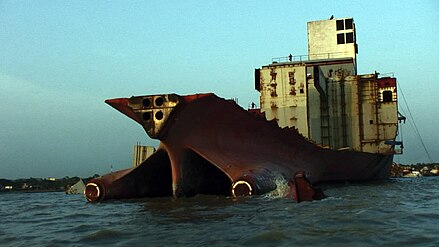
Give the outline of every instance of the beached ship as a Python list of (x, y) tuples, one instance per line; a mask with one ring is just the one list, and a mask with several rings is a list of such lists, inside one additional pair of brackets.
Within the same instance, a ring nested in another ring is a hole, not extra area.
[(397, 95), (396, 78), (380, 77), (378, 73), (358, 75), (356, 59), (357, 49), (355, 27), (352, 17), (311, 22), (308, 23), (308, 56), (289, 56), (273, 59), (271, 64), (255, 70), (255, 89), (260, 92), (260, 109), (245, 110), (231, 100), (222, 99), (211, 93), (181, 96), (174, 94), (151, 95), (112, 99), (105, 102), (140, 124), (151, 138), (161, 140), (157, 151), (136, 167), (109, 174), (91, 181), (86, 186), (86, 197), (90, 202), (108, 199), (165, 196), (190, 196), (198, 194), (209, 194), (237, 196), (263, 194), (276, 190), (285, 185), (285, 193), (297, 201), (319, 199), (325, 196), (311, 184), (333, 181), (365, 181), (389, 178), (393, 157), (401, 143), (396, 141), (398, 126)]

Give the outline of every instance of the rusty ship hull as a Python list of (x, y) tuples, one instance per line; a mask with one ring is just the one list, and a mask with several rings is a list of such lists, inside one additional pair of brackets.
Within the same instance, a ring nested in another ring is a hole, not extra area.
[(86, 196), (89, 201), (98, 201), (115, 198), (170, 196), (190, 196), (198, 194), (211, 194), (236, 196), (262, 194), (286, 187), (285, 195), (293, 197), (297, 202), (324, 198), (323, 192), (312, 186), (322, 182), (353, 181), (369, 181), (389, 178), (394, 154), (402, 153), (402, 142), (396, 140), (400, 118), (398, 111), (398, 96), (396, 78), (387, 76), (381, 77), (378, 73), (357, 75), (357, 57), (356, 28), (352, 17), (332, 19), (308, 22), (308, 55), (282, 57), (273, 59), (271, 63), (255, 70), (255, 88), (260, 94), (260, 109), (245, 110), (232, 101), (220, 98), (211, 93), (182, 96), (174, 94), (151, 95), (112, 99), (105, 102), (141, 125), (149, 136), (160, 141), (158, 150), (137, 167), (109, 174), (91, 181), (86, 187)]
[[(220, 98), (213, 94), (200, 94), (184, 96), (169, 94), (112, 99), (105, 102), (140, 124), (151, 138), (160, 140), (160, 146), (156, 152), (137, 167), (109, 174), (91, 181), (87, 184), (86, 197), (90, 201), (120, 198), (168, 196), (192, 196), (198, 194), (212, 194), (233, 196), (263, 194), (276, 189), (276, 179), (283, 179), (298, 200), (297, 188), (301, 189), (301, 194), (311, 199), (321, 196), (320, 192), (313, 188), (311, 184), (333, 181), (365, 181), (389, 178), (393, 154), (377, 154), (353, 151), (340, 151), (323, 148), (306, 139), (294, 128), (280, 128), (275, 121), (268, 121), (245, 110), (232, 101)], [(304, 178), (306, 189), (299, 186), (300, 178)]]

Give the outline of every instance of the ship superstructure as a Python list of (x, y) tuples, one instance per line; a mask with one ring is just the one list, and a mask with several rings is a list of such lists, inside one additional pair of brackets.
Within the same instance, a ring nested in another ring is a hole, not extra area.
[(386, 77), (380, 77), (378, 73), (357, 75), (356, 56), (359, 48), (356, 43), (355, 26), (352, 18), (326, 20), (308, 22), (308, 56), (295, 56), (273, 59), (272, 63), (255, 70), (255, 87), (260, 93), (260, 100), (261, 110), (269, 121), (275, 119), (280, 127), (295, 127), (305, 137), (322, 146), (337, 150), (341, 149), (373, 153), (390, 154), (395, 153), (395, 140), (398, 128), (397, 91), (396, 78)]

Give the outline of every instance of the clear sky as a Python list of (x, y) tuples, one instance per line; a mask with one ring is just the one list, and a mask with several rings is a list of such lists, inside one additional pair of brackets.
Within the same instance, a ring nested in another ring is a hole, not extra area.
[[(306, 22), (314, 20), (326, 19), (333, 15), (337, 18), (353, 16), (357, 29), (357, 41), (359, 45), (358, 64), (359, 73), (393, 72), (397, 78), (409, 106), (415, 122), (433, 161), (439, 162), (439, 48), (439, 1), (258, 1), (254, 0), (242, 1), (227, 0), (197, 1), (16, 1), (0, 0), (0, 178), (85, 176), (108, 173), (112, 165), (114, 170), (131, 167), (133, 146), (137, 141), (145, 145), (158, 144), (146, 136), (141, 126), (105, 104), (104, 99), (137, 95), (164, 93), (190, 94), (210, 91), (223, 98), (238, 98), (239, 104), (245, 108), (252, 102), (259, 102), (258, 94), (253, 87), (253, 70), (269, 63), (273, 57), (307, 54)], [(395, 161), (403, 163), (429, 162), (410, 121), (403, 126), (402, 131), (405, 144), (404, 155), (395, 157)]]

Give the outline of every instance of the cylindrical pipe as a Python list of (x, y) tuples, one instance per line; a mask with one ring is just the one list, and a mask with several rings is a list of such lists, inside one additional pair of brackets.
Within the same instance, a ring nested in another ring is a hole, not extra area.
[(126, 179), (125, 180), (126, 176), (135, 169), (133, 168), (123, 170), (114, 172), (91, 180), (86, 184), (85, 192), (85, 196), (88, 202), (94, 202), (101, 202), (99, 201), (115, 198), (124, 198), (126, 194), (133, 194), (134, 190), (131, 188), (133, 183)]
[(232, 184), (232, 196), (236, 197), (241, 196), (251, 196), (253, 192), (253, 187), (246, 181), (242, 180), (238, 180)]
[(275, 180), (275, 176), (267, 169), (260, 169), (256, 170), (252, 170), (240, 177), (234, 182), (232, 184), (231, 188), (231, 192), (232, 196), (243, 196), (260, 195), (271, 191), (276, 189), (277, 187)]
[(101, 185), (101, 189), (100, 187), (97, 183), (93, 182), (90, 182), (89, 184), (88, 182), (85, 188), (85, 195), (86, 199), (90, 202), (94, 202), (101, 201), (105, 196), (105, 190)]

